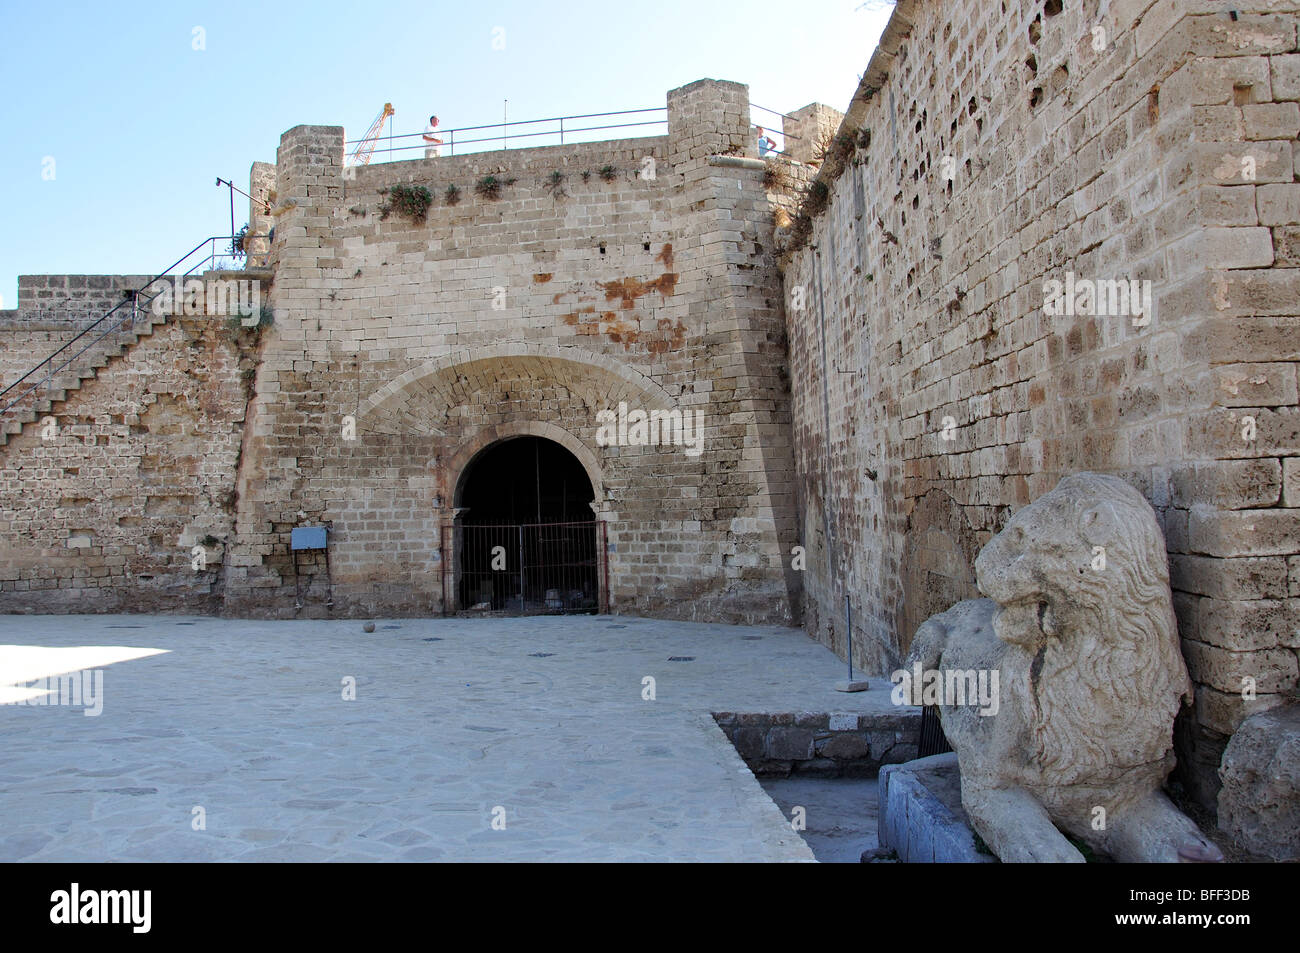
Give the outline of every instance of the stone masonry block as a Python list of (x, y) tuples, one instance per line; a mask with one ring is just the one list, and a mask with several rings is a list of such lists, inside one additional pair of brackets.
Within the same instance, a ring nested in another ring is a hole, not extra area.
[(1193, 552), (1218, 556), (1250, 556), (1289, 555), (1295, 551), (1300, 534), (1300, 509), (1259, 509), (1230, 512), (1194, 509), (1190, 512), (1189, 529), (1189, 544)]
[(773, 727), (767, 733), (765, 746), (767, 757), (774, 760), (806, 760), (812, 758), (814, 753), (814, 737), (811, 730), (794, 727)]
[(1208, 685), (1225, 693), (1241, 692), (1249, 683), (1255, 692), (1263, 693), (1281, 693), (1295, 687), (1297, 679), (1297, 660), (1294, 651), (1283, 648), (1236, 652), (1198, 642), (1183, 640), (1183, 651), (1187, 660), (1189, 673), (1195, 682)]

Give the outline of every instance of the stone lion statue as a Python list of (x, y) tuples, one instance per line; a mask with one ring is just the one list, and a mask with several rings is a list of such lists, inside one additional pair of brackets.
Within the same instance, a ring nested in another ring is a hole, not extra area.
[(1220, 861), (1223, 854), (1160, 790), (1175, 761), (1172, 745), (1172, 723), (1183, 699), (1191, 699), (1191, 685), (1180, 650), (1170, 594), (1165, 544), (1153, 510), (1140, 494), (1117, 477), (1079, 472), (1018, 513), (980, 553), (975, 564), (978, 586), (989, 598), (963, 601), (918, 628), (906, 664), (939, 671), (998, 671), (999, 705), (983, 714), (974, 706), (946, 704), (940, 708), (943, 729), (959, 760), (962, 803), (976, 831), (1004, 862), (1082, 862), (1083, 856), (1065, 834), (1116, 860), (1133, 862)]

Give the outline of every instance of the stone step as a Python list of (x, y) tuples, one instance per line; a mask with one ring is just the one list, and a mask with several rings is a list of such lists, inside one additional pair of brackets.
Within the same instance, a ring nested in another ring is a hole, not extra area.
[(100, 347), (92, 347), (89, 351), (90, 357), (81, 359), (85, 365), (79, 369), (62, 372), (52, 380), (53, 388), (47, 391), (37, 390), (35, 402), (27, 409), (10, 411), (0, 428), (0, 446), (7, 444), (9, 436), (20, 434), (26, 425), (53, 411), (55, 405), (66, 402), (70, 394), (77, 392), (86, 381), (98, 378), (98, 371), (108, 366), (114, 359), (122, 357), (143, 338), (151, 336), (155, 330), (169, 320), (169, 316), (144, 312), (143, 321), (134, 322), (132, 327), (120, 329), (105, 336)]

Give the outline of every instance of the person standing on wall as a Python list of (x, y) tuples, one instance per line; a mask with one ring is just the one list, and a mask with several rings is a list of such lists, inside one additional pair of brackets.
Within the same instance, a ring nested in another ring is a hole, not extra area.
[(771, 151), (775, 150), (776, 146), (775, 141), (766, 136), (763, 127), (757, 127), (758, 137), (758, 150), (760, 158), (764, 158)]
[(443, 141), (434, 134), (439, 124), (439, 120), (437, 115), (430, 116), (429, 123), (424, 133), (423, 138), (428, 145), (425, 150), (425, 158), (438, 157), (440, 150), (439, 148)]

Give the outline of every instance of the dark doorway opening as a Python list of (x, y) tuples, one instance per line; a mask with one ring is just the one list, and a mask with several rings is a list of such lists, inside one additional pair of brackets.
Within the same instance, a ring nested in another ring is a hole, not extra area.
[(446, 609), (537, 614), (548, 613), (597, 612), (605, 608), (604, 525), (595, 520), (590, 504), (595, 498), (591, 482), (579, 461), (565, 447), (544, 438), (522, 437), (506, 439), (481, 451), (467, 466), (458, 487), (458, 516), (454, 524), (444, 527), (443, 551), (453, 556), (444, 566), (444, 592), (448, 591), (447, 573), (454, 571), (454, 603)]
[(578, 459), (560, 444), (539, 437), (520, 437), (504, 440), (484, 449), (469, 463), (461, 479), (458, 506), (462, 509), (465, 525), (566, 523), (591, 521), (595, 517), (590, 507), (594, 494), (589, 478)]

